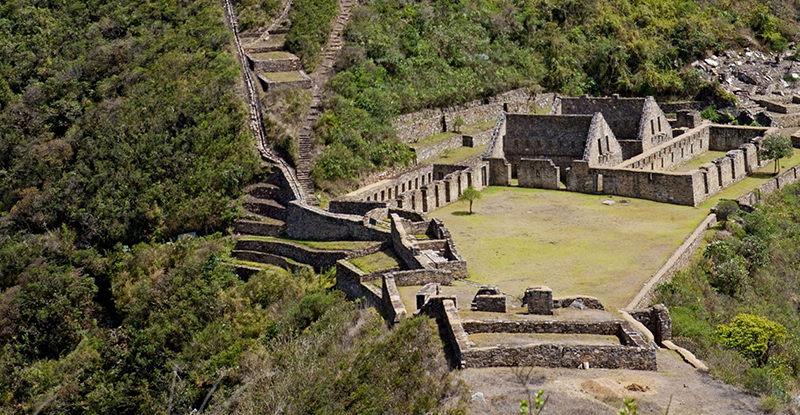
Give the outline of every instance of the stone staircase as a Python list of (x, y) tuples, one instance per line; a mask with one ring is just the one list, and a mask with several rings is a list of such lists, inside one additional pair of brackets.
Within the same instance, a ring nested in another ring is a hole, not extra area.
[(246, 189), (247, 193), (243, 204), (244, 218), (239, 220), (235, 225), (235, 232), (242, 235), (267, 236), (282, 236), (285, 230), (286, 206), (287, 201), (284, 195), (284, 191), (276, 182), (274, 173), (267, 181), (251, 185)]
[[(342, 33), (350, 19), (356, 0), (340, 0), (337, 17), (331, 29), (327, 43), (324, 49), (322, 62), (315, 72), (311, 75), (312, 83), (312, 98), (311, 105), (298, 138), (298, 149), (299, 155), (297, 169), (297, 176), (306, 194), (310, 196), (314, 196), (314, 185), (309, 173), (313, 167), (314, 150), (313, 137), (313, 127), (322, 112), (322, 99), (325, 85), (329, 79), (338, 54), (344, 44)], [(315, 201), (316, 197), (308, 197), (309, 202)]]

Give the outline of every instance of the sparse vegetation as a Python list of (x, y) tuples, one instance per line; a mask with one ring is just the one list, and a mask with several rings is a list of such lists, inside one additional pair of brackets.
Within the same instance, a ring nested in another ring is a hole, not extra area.
[(465, 200), (469, 202), (469, 213), (472, 214), (473, 212), (473, 203), (477, 200), (481, 198), (481, 193), (471, 186), (468, 186), (462, 193), (459, 197), (460, 200)]
[(321, 61), (320, 53), (327, 42), (329, 33), (337, 13), (337, 0), (294, 0), (292, 9), (289, 14), (292, 24), (286, 38), (286, 46), (288, 50), (296, 55), (301, 59), (304, 69), (311, 74)]
[(800, 287), (798, 237), (800, 231), (800, 185), (793, 184), (766, 198), (766, 202), (752, 213), (739, 211), (709, 234), (710, 241), (703, 254), (690, 268), (658, 288), (657, 300), (667, 305), (673, 318), (673, 333), (676, 343), (688, 348), (705, 360), (715, 375), (730, 383), (740, 384), (753, 393), (761, 395), (765, 408), (778, 409), (795, 393), (800, 371), (800, 339), (789, 334), (800, 330), (800, 313), (797, 308), (795, 294)]
[(775, 173), (777, 174), (780, 170), (780, 159), (786, 158), (792, 156), (793, 150), (791, 139), (777, 135), (771, 135), (764, 138), (761, 143), (761, 147), (759, 156), (765, 159), (774, 161), (775, 165)]

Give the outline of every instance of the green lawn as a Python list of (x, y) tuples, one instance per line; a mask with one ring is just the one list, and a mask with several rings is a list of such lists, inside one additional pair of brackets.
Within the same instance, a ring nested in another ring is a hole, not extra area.
[(689, 160), (679, 165), (672, 169), (673, 172), (688, 172), (698, 170), (701, 165), (712, 162), (713, 160), (717, 158), (726, 156), (726, 152), (716, 151), (709, 151), (699, 156)]
[(378, 243), (379, 242), (361, 241), (314, 241), (298, 240), (286, 238), (268, 237), (248, 235), (240, 237), (241, 240), (254, 240), (271, 241), (286, 242), (306, 246), (313, 249), (324, 250), (358, 250)]
[[(534, 189), (493, 187), (484, 191), (480, 200), (475, 203), (475, 214), (467, 215), (467, 202), (458, 202), (434, 212), (430, 216), (441, 218), (450, 229), (460, 253), (467, 261), (470, 280), (483, 284), (495, 284), (510, 295), (521, 296), (527, 286), (543, 284), (552, 287), (555, 296), (583, 294), (597, 297), (611, 310), (623, 307), (635, 294), (641, 286), (665, 261), (707, 214), (708, 210), (633, 199)], [(611, 207), (601, 203), (607, 199), (616, 201)]]
[(272, 51), (268, 52), (261, 52), (248, 54), (255, 60), (276, 60), (289, 59), (296, 58), (296, 56), (288, 52), (282, 51)]
[(350, 262), (363, 271), (367, 273), (398, 267), (400, 264), (394, 253), (390, 250), (386, 250), (361, 257), (351, 259)]
[(305, 79), (302, 74), (298, 71), (287, 71), (283, 72), (276, 72), (262, 73), (263, 76), (274, 82), (289, 82), (300, 81)]
[(435, 164), (458, 164), (472, 157), (482, 154), (486, 149), (487, 145), (484, 145), (476, 147), (460, 147), (451, 151), (445, 156), (444, 154), (430, 160), (426, 161), (426, 163)]

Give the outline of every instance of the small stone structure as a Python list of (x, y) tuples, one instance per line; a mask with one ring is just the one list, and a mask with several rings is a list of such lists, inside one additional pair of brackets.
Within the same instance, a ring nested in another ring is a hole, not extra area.
[(546, 286), (534, 286), (526, 289), (523, 302), (527, 304), (528, 312), (532, 314), (547, 315), (553, 315), (553, 299), (552, 290)]
[(480, 288), (473, 299), (471, 306), (473, 311), (497, 312), (506, 313), (506, 298), (498, 288), (494, 286)]
[(662, 304), (657, 304), (645, 309), (635, 310), (628, 312), (633, 318), (641, 323), (653, 334), (655, 343), (663, 347), (663, 341), (667, 341), (672, 340), (672, 324), (670, 315), (668, 309)]

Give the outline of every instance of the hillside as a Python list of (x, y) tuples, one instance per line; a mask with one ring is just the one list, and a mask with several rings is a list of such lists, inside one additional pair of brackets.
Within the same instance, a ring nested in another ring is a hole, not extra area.
[(318, 140), (323, 145), (312, 176), (320, 187), (336, 192), (342, 186), (341, 180), (351, 180), (368, 171), (410, 160), (405, 147), (394, 139), (391, 123), (394, 116), (424, 108), (446, 107), (520, 87), (564, 93), (570, 95), (619, 93), (628, 96), (653, 95), (660, 98), (691, 98), (714, 99), (720, 94), (713, 83), (707, 83), (688, 65), (699, 58), (731, 48), (749, 47), (782, 50), (798, 36), (797, 16), (800, 9), (795, 2), (715, 1), (596, 1), (546, 0), (527, 2), (471, 0), (452, 1), (426, 0), (409, 4), (386, 1), (373, 1), (357, 9), (345, 33), (346, 44), (337, 63), (338, 74), (330, 81), (325, 113), (317, 125)]
[[(218, 0), (49, 1), (19, 0), (0, 3), (0, 414), (203, 413), (465, 413), (470, 396), (463, 382), (450, 372), (434, 322), (422, 317), (405, 319), (390, 330), (376, 312), (334, 290), (332, 273), (292, 272), (271, 266), (246, 277), (236, 273), (233, 228), (246, 202), (245, 189), (274, 173), (255, 150), (236, 47)], [(718, 98), (720, 89), (687, 68), (694, 59), (730, 48), (748, 47), (781, 50), (797, 38), (797, 2), (548, 0), (521, 2), (480, 0), (397, 2), (379, 0), (356, 5), (343, 34), (344, 42), (329, 82), (316, 92), (277, 91), (260, 96), (263, 109), (277, 113), (263, 121), (271, 142), (290, 158), (296, 158), (297, 139), (311, 103), (322, 91), (322, 112), (314, 127), (316, 161), (311, 176), (322, 190), (338, 194), (368, 172), (412, 163), (414, 153), (397, 138), (391, 123), (398, 114), (464, 103), (516, 88), (574, 94), (654, 95), (675, 98)], [(753, 241), (745, 213), (718, 234), (730, 247), (739, 277), (735, 291), (719, 293), (707, 275), (718, 275), (708, 260), (660, 291), (663, 300), (676, 310), (676, 335), (696, 348), (724, 378), (726, 357), (736, 364), (729, 379), (780, 403), (795, 391), (799, 363), (793, 338), (758, 359), (734, 354), (708, 333), (743, 311), (734, 302), (768, 298), (759, 312), (792, 330), (798, 326), (792, 293), (796, 284), (774, 277), (794, 269), (794, 246), (786, 242), (796, 229), (781, 218), (797, 216), (791, 191), (765, 211), (768, 232)], [(337, 17), (338, 3), (330, 0), (234, 0), (241, 34), (260, 34), (280, 15), (286, 49), (300, 61), (296, 72), (318, 70), (325, 58), (322, 52)], [(763, 257), (751, 258), (743, 253), (752, 242)], [(699, 292), (711, 294), (701, 305), (690, 297)]]
[[(247, 128), (240, 69), (220, 5), (217, 1), (41, 2), (23, 0), (0, 3), (0, 412), (9, 414), (160, 413), (201, 411), (218, 413), (299, 412), (312, 407), (327, 407), (330, 414), (348, 411), (377, 413), (385, 407), (398, 413), (425, 412), (437, 407), (457, 412), (463, 405), (464, 388), (452, 382), (431, 322), (420, 319), (407, 322), (390, 333), (378, 315), (346, 301), (331, 287), (331, 275), (294, 274), (272, 267), (244, 281), (233, 271), (230, 237), (221, 237), (239, 216), (238, 200), (244, 187), (265, 174)], [(271, 13), (270, 3), (241, 2), (243, 13)], [(255, 15), (247, 25), (258, 25), (268, 17)], [(201, 237), (175, 238), (182, 232), (197, 232)], [(300, 383), (307, 385), (303, 394), (294, 393)]]

